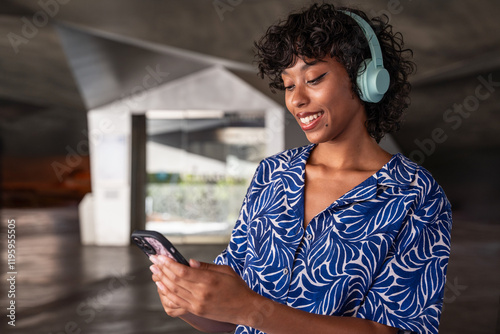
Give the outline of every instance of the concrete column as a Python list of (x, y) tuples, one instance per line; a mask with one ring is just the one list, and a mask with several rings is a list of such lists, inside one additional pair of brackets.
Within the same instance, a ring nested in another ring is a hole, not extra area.
[(113, 245), (120, 246), (129, 244), (131, 229), (131, 114), (127, 111), (90, 110), (88, 114), (89, 136), (91, 160), (92, 189), (94, 214), (93, 219), (95, 238), (93, 244), (100, 245)]

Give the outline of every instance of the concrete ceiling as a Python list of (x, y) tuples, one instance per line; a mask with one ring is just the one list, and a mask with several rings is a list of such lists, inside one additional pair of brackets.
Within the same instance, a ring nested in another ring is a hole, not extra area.
[[(243, 77), (251, 77), (253, 56), (253, 41), (259, 38), (268, 26), (292, 10), (307, 6), (311, 1), (264, 0), (220, 1), (202, 0), (2, 0), (0, 11), (0, 98), (0, 119), (4, 136), (15, 135), (20, 128), (30, 132), (43, 123), (56, 133), (63, 131), (47, 116), (63, 119), (75, 118), (85, 123), (85, 111), (129, 94), (148, 66), (158, 65), (170, 73), (165, 81), (174, 80), (184, 75), (215, 64), (222, 64)], [(396, 30), (403, 34), (407, 47), (412, 48), (419, 72), (411, 79), (413, 84), (412, 103), (403, 129), (394, 137), (406, 154), (419, 159), (428, 168), (455, 193), (460, 193), (464, 184), (475, 191), (484, 191), (484, 187), (489, 187), (486, 193), (498, 198), (499, 177), (490, 179), (489, 173), (500, 169), (500, 83), (500, 2), (495, 0), (467, 1), (359, 0), (355, 2), (340, 1), (336, 4), (352, 4), (363, 9), (371, 16), (386, 13)], [(21, 138), (17, 146), (11, 143), (4, 145), (10, 152), (33, 152), (32, 142)], [(478, 175), (489, 182), (467, 181), (465, 175)], [(101, 73), (112, 74), (112, 81), (103, 81)], [(465, 112), (451, 111), (458, 105), (465, 105)], [(441, 133), (437, 142), (433, 137), (433, 133)], [(451, 166), (460, 166), (460, 170), (450, 171)], [(487, 161), (482, 170), (476, 164)], [(86, 125), (74, 126), (79, 132)], [(457, 198), (456, 203), (466, 202)], [(465, 180), (461, 186), (458, 179)]]
[[(114, 44), (105, 48), (109, 52), (121, 53), (120, 61), (125, 62), (135, 55), (121, 47), (117, 43), (134, 42), (169, 48), (204, 56), (208, 63), (210, 57), (252, 65), (253, 55), (253, 41), (259, 38), (268, 26), (290, 11), (307, 5), (309, 1), (289, 1), (247, 0), (226, 2), (226, 7), (215, 6), (225, 1), (191, 0), (182, 1), (174, 0), (106, 0), (49, 0), (36, 2), (27, 0), (4, 0), (0, 9), (0, 29), (3, 37), (0, 41), (1, 62), (0, 96), (21, 101), (72, 107), (82, 107), (82, 102), (57, 33), (54, 28), (54, 23), (77, 30), (91, 37), (98, 36), (107, 40), (100, 44)], [(405, 0), (395, 1), (375, 0), (371, 1), (358, 1), (357, 5), (371, 15), (387, 13), (392, 24), (405, 36), (406, 45), (413, 50), (418, 67), (418, 74), (412, 79), (417, 83), (460, 74), (464, 67), (472, 67), (474, 72), (490, 71), (500, 66), (500, 20), (500, 2), (492, 0), (476, 2), (468, 1), (415, 1)], [(44, 19), (52, 15), (50, 22)]]

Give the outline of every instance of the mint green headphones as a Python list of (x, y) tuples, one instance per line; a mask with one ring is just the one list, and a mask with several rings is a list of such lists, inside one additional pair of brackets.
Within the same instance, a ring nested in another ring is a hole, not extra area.
[(367, 102), (376, 103), (380, 101), (389, 88), (390, 78), (388, 71), (383, 66), (383, 60), (382, 53), (379, 42), (373, 30), (369, 24), (358, 15), (351, 12), (342, 10), (342, 12), (355, 20), (362, 29), (368, 42), (372, 58), (363, 61), (358, 71), (357, 84), (361, 92), (360, 99)]

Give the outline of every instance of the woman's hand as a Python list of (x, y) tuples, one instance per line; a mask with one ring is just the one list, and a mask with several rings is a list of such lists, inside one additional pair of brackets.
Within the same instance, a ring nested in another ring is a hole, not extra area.
[(187, 312), (181, 308), (169, 299), (167, 295), (171, 294), (160, 281), (161, 274), (161, 270), (157, 266), (153, 264), (150, 269), (153, 273), (152, 279), (156, 283), (157, 287), (158, 294), (163, 307), (165, 311), (169, 316), (174, 317), (179, 317), (186, 314)]
[(190, 260), (190, 267), (180, 264), (165, 256), (152, 256), (151, 260), (154, 264), (151, 268), (154, 274), (152, 279), (156, 282), (162, 304), (167, 314), (176, 317), (191, 313), (197, 316), (228, 323), (243, 323), (248, 314), (248, 307), (251, 299), (257, 296), (235, 272), (229, 266), (217, 265)]
[(302, 333), (306, 332), (317, 333), (337, 333), (382, 334), (397, 333), (397, 329), (368, 320), (352, 317), (342, 317), (313, 314), (271, 301), (261, 296), (249, 289), (245, 282), (228, 266), (221, 266), (190, 260), (191, 268), (178, 263), (164, 256), (150, 257), (155, 264), (151, 268), (153, 272), (157, 271), (153, 278), (157, 283), (162, 303), (167, 313), (174, 316), (179, 315), (198, 329), (216, 332), (234, 330), (236, 324), (246, 325), (268, 333), (281, 334)]

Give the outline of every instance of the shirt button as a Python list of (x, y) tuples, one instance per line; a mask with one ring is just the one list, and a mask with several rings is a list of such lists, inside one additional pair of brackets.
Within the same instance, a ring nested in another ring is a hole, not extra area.
[(283, 274), (286, 275), (288, 275), (289, 272), (288, 268), (284, 268), (283, 270)]
[(310, 241), (310, 240), (314, 239), (313, 238), (312, 234), (308, 234), (306, 237), (306, 239)]

